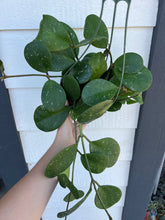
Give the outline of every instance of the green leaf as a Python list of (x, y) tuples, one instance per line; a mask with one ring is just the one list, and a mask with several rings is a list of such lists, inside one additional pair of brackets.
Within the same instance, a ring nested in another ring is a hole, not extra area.
[(84, 83), (88, 82), (91, 77), (92, 73), (92, 70), (90, 66), (86, 60), (82, 60), (82, 61), (77, 63), (71, 70), (69, 74), (74, 76), (77, 79), (80, 84), (84, 84)]
[[(126, 87), (133, 91), (140, 92), (146, 91), (151, 85), (152, 81), (152, 76), (150, 71), (145, 67), (143, 67), (143, 69), (135, 74), (124, 74), (123, 83)], [(121, 80), (121, 72), (116, 68), (114, 68), (114, 73), (116, 77), (120, 80)]]
[(108, 185), (103, 185), (98, 188), (97, 192), (104, 205), (104, 208), (102, 205), (96, 193), (95, 198), (95, 204), (97, 208), (101, 209), (108, 208), (112, 206), (120, 200), (122, 194), (120, 189), (114, 186)]
[[(108, 43), (108, 31), (106, 26), (104, 22), (101, 19), (101, 21), (98, 32), (97, 33), (95, 37), (95, 39), (93, 43), (92, 41), (92, 45), (99, 48), (106, 48)], [(95, 32), (99, 21), (99, 17), (93, 14), (87, 16), (85, 23), (84, 30), (84, 35), (85, 39), (91, 39), (93, 36)]]
[(84, 86), (82, 93), (82, 99), (85, 104), (92, 106), (97, 104), (106, 100), (111, 100), (115, 95), (117, 91), (117, 87), (112, 83), (103, 79), (96, 79), (89, 82), (89, 83)]
[(62, 212), (58, 213), (57, 217), (60, 218), (62, 218), (66, 216), (71, 214), (72, 213), (82, 205), (83, 203), (87, 198), (91, 192), (92, 190), (92, 188), (90, 188), (86, 195), (83, 197), (85, 198), (83, 198), (71, 208), (69, 210)]
[(73, 195), (76, 199), (79, 199), (79, 191), (78, 190), (69, 179), (66, 175), (67, 174), (59, 174), (58, 177), (60, 185), (65, 188), (68, 187)]
[[(89, 154), (86, 154), (88, 161), (90, 169), (92, 173), (96, 173), (97, 174), (103, 172), (108, 165), (109, 159), (109, 157), (105, 154), (101, 154), (96, 152), (96, 153), (94, 152), (93, 154), (93, 152)], [(81, 161), (83, 165), (85, 168), (85, 169), (89, 170), (88, 167), (86, 160), (85, 155), (81, 155)]]
[[(77, 44), (76, 45), (75, 47), (78, 48), (89, 44), (91, 40), (92, 39), (85, 39), (81, 41)], [(98, 35), (97, 37), (93, 39), (92, 44), (96, 43), (94, 42), (103, 41), (104, 40), (105, 42), (106, 38), (105, 36), (101, 36), (99, 37)]]
[[(67, 202), (68, 202), (69, 199), (70, 202), (75, 200), (76, 199), (72, 193), (71, 192), (65, 196), (64, 201)], [(79, 195), (78, 199), (83, 197), (84, 196), (84, 192), (82, 190), (78, 190), (78, 195)]]
[[(57, 176), (68, 168), (71, 164), (75, 158), (77, 150), (77, 148), (76, 144), (72, 144), (74, 145), (71, 145), (59, 152), (49, 163), (46, 168), (45, 172), (45, 176), (51, 178)], [(65, 173), (64, 175), (66, 176)]]
[[(143, 67), (143, 61), (142, 57), (138, 54), (134, 53), (126, 53), (125, 56), (125, 70), (124, 72), (128, 74), (131, 74), (139, 72)], [(121, 73), (123, 68), (123, 63), (124, 55), (121, 56), (116, 60), (114, 64), (114, 68), (117, 68)]]
[(129, 97), (131, 98), (127, 100), (127, 104), (132, 104), (136, 103), (143, 104), (143, 101), (142, 94), (138, 94), (137, 96)]
[(66, 101), (66, 95), (64, 90), (59, 84), (52, 80), (48, 80), (44, 85), (42, 91), (41, 97), (42, 101), (43, 104), (46, 109), (47, 110), (51, 112), (56, 112), (64, 108)]
[(116, 102), (107, 110), (110, 112), (114, 112), (120, 110), (122, 106), (122, 103), (118, 102)]
[(69, 99), (72, 99), (70, 100), (75, 101), (79, 99), (80, 95), (80, 87), (77, 81), (73, 76), (69, 75), (65, 75), (62, 79), (62, 85)]
[(88, 123), (100, 117), (109, 109), (113, 102), (113, 100), (107, 100), (103, 102), (102, 102), (91, 107), (89, 107), (86, 105), (85, 104), (83, 111), (84, 109), (83, 113), (81, 110), (79, 114), (78, 110), (76, 113), (78, 122), (84, 124)]
[(24, 50), (24, 55), (26, 60), (31, 67), (36, 70), (42, 72), (48, 72), (51, 67), (52, 62), (52, 58), (51, 54), (47, 48), (42, 42), (36, 41), (32, 41), (31, 43), (27, 44)]
[(2, 74), (4, 71), (4, 66), (2, 61), (0, 59), (0, 70)]
[(59, 22), (57, 19), (52, 16), (48, 15), (43, 15), (43, 19), (40, 24), (40, 29), (36, 39), (37, 40), (41, 42), (52, 52), (63, 50), (67, 48), (69, 48), (71, 42), (69, 37), (67, 31), (64, 26), (63, 23)]
[(88, 62), (90, 66), (92, 69), (92, 73), (91, 80), (98, 78), (100, 78), (107, 69), (107, 63), (106, 63), (104, 55), (100, 52), (95, 54), (89, 59), (89, 61)]
[(119, 145), (116, 140), (115, 140), (111, 138), (105, 138), (95, 141), (90, 142), (90, 152), (95, 153), (100, 153), (104, 154), (108, 156), (108, 162), (107, 167), (112, 167), (117, 161), (120, 153), (120, 149)]
[(62, 71), (66, 69), (72, 65), (75, 61), (74, 59), (66, 55), (65, 56), (65, 52), (66, 50), (64, 51), (60, 51), (52, 53), (52, 63), (50, 71)]
[(65, 107), (61, 110), (57, 112), (51, 112), (47, 111), (43, 105), (42, 105), (38, 107), (37, 108), (34, 113), (34, 120), (37, 127), (41, 130), (46, 132), (55, 130), (56, 129), (60, 127), (66, 119), (69, 113), (70, 109), (69, 107)]

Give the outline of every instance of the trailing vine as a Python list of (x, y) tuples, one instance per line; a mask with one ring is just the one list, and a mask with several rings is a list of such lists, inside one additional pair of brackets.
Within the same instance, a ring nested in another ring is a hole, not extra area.
[[(0, 62), (2, 77), (0, 77), (1, 81), (8, 78), (17, 77), (33, 76), (46, 77), (47, 80), (42, 89), (41, 97), (42, 105), (38, 106), (34, 113), (34, 120), (37, 127), (41, 130), (47, 132), (55, 130), (61, 126), (69, 114), (70, 114), (74, 122), (75, 128), (75, 143), (58, 153), (49, 163), (45, 171), (45, 175), (49, 178), (58, 177), (61, 187), (68, 188), (70, 192), (65, 196), (66, 210), (57, 214), (58, 218), (65, 218), (77, 209), (87, 198), (94, 188), (96, 194), (94, 200), (96, 207), (105, 211), (108, 219), (113, 220), (107, 209), (119, 201), (121, 197), (121, 191), (118, 187), (110, 185), (101, 185), (94, 179), (93, 174), (98, 174), (104, 171), (106, 168), (111, 167), (117, 162), (120, 151), (119, 144), (114, 139), (109, 137), (94, 141), (90, 141), (83, 133), (82, 129), (82, 125), (90, 122), (100, 117), (106, 112), (111, 112), (118, 111), (123, 104), (143, 103), (142, 92), (146, 91), (150, 86), (152, 82), (152, 76), (149, 70), (144, 66), (142, 57), (134, 52), (126, 53), (126, 43), (128, 16), (130, 8), (131, 0), (124, 0), (127, 4), (127, 10), (125, 24), (123, 54), (113, 62), (113, 56), (111, 52), (117, 7), (120, 0), (114, 0), (114, 10), (111, 34), (109, 39), (108, 30), (102, 18), (105, 0), (102, 1), (100, 16), (92, 14), (87, 16), (84, 27), (84, 40), (79, 41), (73, 29), (66, 24), (49, 15), (43, 15), (38, 34), (34, 40), (26, 45), (24, 52), (25, 59), (32, 68), (43, 74), (33, 74), (8, 76), (5, 74), (2, 62)], [(74, 185), (74, 169), (77, 152), (80, 156), (82, 165), (89, 173), (90, 179), (89, 190), (85, 193)], [(102, 50), (96, 53), (86, 53), (91, 45)], [(84, 139), (88, 140), (90, 153), (86, 153), (86, 149), (84, 143)], [(61, 77), (60, 85), (51, 78)], [(85, 47), (84, 52), (79, 56), (79, 47)], [(74, 200), (79, 200), (75, 205), (69, 208), (70, 203)], [(81, 141), (83, 152), (77, 149)], [(77, 138), (77, 126), (79, 127), (80, 134)], [(54, 72), (62, 72), (58, 76)], [(68, 105), (66, 107), (66, 101), (68, 101)], [(72, 173), (69, 172), (72, 167)]]

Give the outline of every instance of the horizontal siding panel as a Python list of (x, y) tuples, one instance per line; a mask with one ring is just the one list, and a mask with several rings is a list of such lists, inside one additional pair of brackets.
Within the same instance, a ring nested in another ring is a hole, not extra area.
[[(32, 69), (27, 63), (24, 57), (24, 49), (25, 45), (34, 39), (37, 33), (36, 31), (2, 31), (0, 34), (0, 56), (4, 63), (5, 69), (5, 74), (9, 75), (30, 74), (39, 73), (39, 72)], [(128, 28), (127, 48), (127, 52), (133, 51), (138, 53), (144, 58), (144, 63), (147, 67), (148, 63), (148, 60), (150, 48), (153, 29), (151, 28)], [(14, 78), (5, 80), (6, 86), (8, 88), (31, 88), (42, 87), (47, 78), (41, 77), (26, 77), (24, 78)], [(123, 34), (123, 29), (116, 29), (112, 46), (112, 52), (114, 60), (122, 54), (123, 48), (122, 42)], [(83, 35), (82, 30), (76, 30), (77, 34), (80, 40), (83, 39)], [(89, 52), (96, 52), (99, 50), (93, 47), (90, 47)], [(80, 54), (85, 49), (83, 48), (80, 50)], [(60, 75), (60, 73), (54, 73), (52, 74)], [(121, 44), (117, 43), (121, 41)], [(59, 79), (56, 80), (59, 81)]]
[[(22, 131), (24, 132), (20, 132), (20, 135), (22, 143), (25, 156), (26, 162), (32, 164), (36, 163), (43, 155), (48, 149), (52, 143), (54, 139), (56, 132), (57, 131), (47, 133), (45, 132), (40, 131), (36, 132), (26, 132)], [(119, 160), (126, 160), (130, 161), (132, 157), (132, 148), (134, 140), (135, 129), (92, 129), (87, 127), (85, 131), (84, 132), (91, 141), (97, 140), (102, 138), (109, 137), (113, 138), (119, 143), (120, 147), (120, 153)], [(85, 142), (87, 150), (88, 148), (88, 143), (86, 142)]]
[[(0, 6), (2, 12), (4, 12), (0, 14), (0, 30), (13, 29), (37, 29), (43, 14), (49, 14), (66, 23), (75, 28), (79, 28), (84, 26), (84, 20), (88, 14), (95, 14), (99, 15), (100, 8), (101, 4), (101, 0), (97, 0), (97, 5), (95, 0), (91, 0), (89, 5), (89, 0), (85, 0), (81, 1), (81, 5), (78, 0), (61, 0), (57, 1), (51, 0), (47, 0), (45, 5), (45, 0), (36, 1), (30, 0), (26, 1), (18, 0), (0, 0)], [(129, 26), (154, 26), (156, 22), (156, 16), (158, 5), (158, 0), (138, 0), (132, 0), (132, 2), (129, 20)], [(116, 26), (120, 27), (124, 26), (125, 15), (126, 9), (126, 3), (122, 1), (119, 5), (117, 13)], [(106, 1), (104, 13), (103, 18), (106, 22), (107, 26), (111, 26), (112, 17), (113, 11), (113, 1)]]
[[(34, 121), (33, 120), (33, 115), (35, 110), (37, 106), (41, 104), (41, 90), (39, 89), (10, 89), (9, 92), (14, 115), (15, 117), (16, 124), (18, 131), (37, 131), (38, 129), (35, 125)], [(138, 117), (139, 111), (139, 104), (134, 104), (132, 105), (123, 105), (120, 111), (114, 112), (108, 112), (105, 114), (100, 118), (94, 121), (89, 124), (89, 128), (136, 128), (137, 126)]]

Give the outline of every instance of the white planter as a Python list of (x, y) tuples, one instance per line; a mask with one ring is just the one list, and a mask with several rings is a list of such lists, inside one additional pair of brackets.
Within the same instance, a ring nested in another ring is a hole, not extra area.
[[(85, 0), (81, 1), (75, 0), (46, 0), (33, 1), (9, 0), (1, 0), (0, 7), (2, 12), (0, 15), (0, 45), (1, 43), (0, 58), (4, 61), (6, 75), (37, 73), (36, 71), (29, 67), (24, 58), (23, 52), (25, 45), (35, 38), (42, 14), (49, 14), (54, 16), (58, 19), (67, 23), (74, 28), (78, 36), (82, 39), (84, 20), (87, 15), (92, 13), (99, 14), (101, 0), (97, 2), (97, 6), (95, 0)], [(112, 214), (114, 220), (121, 220), (122, 211), (124, 204), (126, 189), (128, 182), (130, 164), (132, 157), (135, 130), (137, 126), (139, 108), (139, 104), (123, 106), (121, 110), (115, 113), (108, 113), (88, 126), (85, 132), (92, 141), (106, 136), (115, 138), (119, 143), (121, 147), (121, 153), (118, 161), (115, 166), (106, 170), (106, 172), (96, 178), (102, 184), (114, 184), (121, 188), (123, 193), (122, 198), (116, 205), (109, 209)], [(38, 77), (32, 77), (30, 78), (17, 78), (9, 79), (5, 81), (6, 86), (9, 90), (10, 97), (16, 123), (17, 129), (20, 133), (20, 135), (23, 146), (26, 161), (30, 169), (44, 153), (50, 145), (55, 135), (55, 132), (45, 133), (38, 130), (33, 121), (33, 114), (34, 110), (41, 102), (40, 98), (41, 88), (46, 80)], [(133, 51), (141, 54), (144, 59), (145, 65), (147, 65), (149, 56), (153, 27), (155, 26), (158, 0), (150, 0), (140, 1), (132, 0), (131, 10), (129, 20), (128, 38), (127, 51)], [(114, 59), (119, 56), (122, 52), (124, 17), (126, 6), (125, 2), (120, 2), (117, 14), (116, 27), (112, 48), (112, 52)], [(93, 194), (81, 208), (69, 218), (73, 220), (96, 219), (94, 220), (106, 219), (104, 212), (94, 207), (93, 198)], [(62, 201), (64, 194), (63, 190), (57, 187), (47, 207), (43, 216), (43, 220), (54, 220), (57, 212), (64, 210), (65, 205)], [(75, 183), (79, 184), (84, 190), (87, 190), (86, 180), (89, 178), (87, 172), (83, 170), (80, 164), (76, 164), (76, 169), (81, 175), (75, 179)], [(109, 28), (110, 27), (112, 18), (112, 0), (106, 0), (105, 9), (103, 19)], [(91, 47), (90, 51), (97, 50)]]

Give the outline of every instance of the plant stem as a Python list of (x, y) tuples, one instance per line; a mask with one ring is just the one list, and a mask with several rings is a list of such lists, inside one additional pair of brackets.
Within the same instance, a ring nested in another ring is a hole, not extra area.
[(85, 54), (91, 45), (93, 40), (94, 40), (95, 37), (99, 29), (102, 17), (103, 13), (104, 6), (105, 0), (102, 0), (102, 4), (100, 14), (98, 23), (95, 31), (91, 39), (90, 39), (89, 43), (87, 47), (82, 54), (79, 59), (81, 59)]
[(108, 48), (109, 52), (112, 44), (112, 42), (114, 30), (115, 21), (116, 15), (117, 3), (115, 3), (113, 14), (112, 28), (111, 32), (110, 41)]
[(80, 135), (82, 143), (82, 145), (86, 161), (88, 169), (91, 179), (91, 181), (94, 187), (94, 189), (99, 200), (102, 205), (102, 206), (104, 209), (109, 219), (109, 220), (113, 220), (112, 218), (105, 207), (104, 204), (101, 199), (97, 191), (96, 184), (95, 186), (95, 181), (92, 175), (92, 174), (89, 164), (88, 159), (86, 153), (84, 142), (83, 137), (84, 136), (82, 131), (82, 127), (80, 123), (79, 125)]
[(125, 57), (126, 53), (125, 55), (126, 51), (126, 46), (127, 32), (128, 20), (130, 5), (130, 3), (128, 3), (127, 11), (126, 16), (125, 26), (124, 41), (123, 56), (123, 62), (122, 73), (119, 87), (118, 91), (113, 103), (116, 101), (119, 95), (121, 89), (124, 76), (125, 66)]
[(5, 75), (1, 77), (0, 78), (2, 81), (5, 79), (9, 78), (22, 77), (36, 76), (45, 77), (49, 79), (50, 78), (63, 77), (61, 76), (49, 76), (51, 75), (47, 76), (49, 75), (39, 74), (25, 74), (23, 75)]
[(72, 44), (72, 45), (74, 52), (75, 58), (76, 56), (77, 62), (79, 59), (77, 53), (77, 52), (74, 41), (73, 40), (72, 36), (70, 32), (71, 31), (68, 31)]
[(86, 137), (83, 133), (83, 137), (90, 143), (91, 142), (87, 137), (87, 135)]

